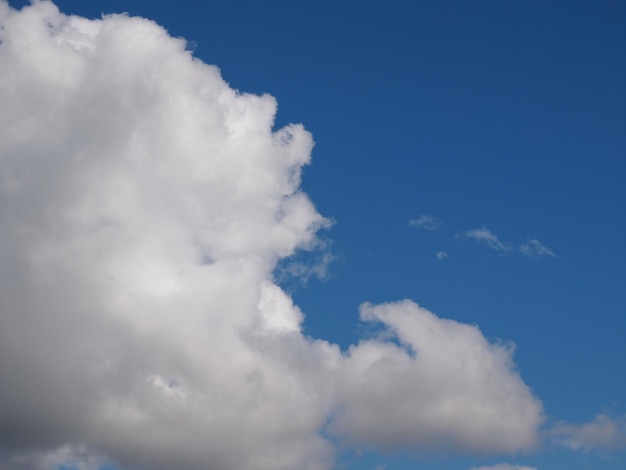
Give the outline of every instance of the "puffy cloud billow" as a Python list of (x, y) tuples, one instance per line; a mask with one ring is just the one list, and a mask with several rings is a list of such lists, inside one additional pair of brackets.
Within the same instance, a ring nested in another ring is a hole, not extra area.
[(339, 400), (347, 406), (338, 412), (333, 426), (341, 434), (379, 449), (413, 448), (419, 450), (451, 450), (471, 452), (509, 452), (533, 447), (540, 409), (519, 377), (512, 370), (512, 344), (489, 344), (477, 327), (438, 317), (409, 300), (399, 302), (375, 306), (368, 304), (361, 305), (361, 320), (381, 323), (385, 327), (378, 338), (365, 340), (348, 350), (344, 373), (339, 381)]
[(442, 319), (409, 301), (361, 308), (362, 320), (379, 324), (378, 333), (343, 351), (337, 345), (304, 336), (300, 329), (305, 316), (273, 279), (277, 264), (299, 251), (316, 247), (318, 230), (330, 225), (300, 189), (300, 171), (309, 162), (313, 140), (300, 124), (273, 131), (276, 102), (272, 97), (241, 94), (224, 82), (218, 69), (193, 58), (183, 40), (170, 37), (164, 29), (145, 19), (112, 14), (96, 21), (62, 14), (46, 0), (17, 11), (0, 0), (0, 394), (0, 455), (7, 468), (48, 470), (64, 465), (87, 470), (109, 461), (125, 469), (332, 469), (337, 441), (378, 449), (445, 449), (458, 452), (513, 452), (534, 447), (542, 417), (541, 405), (515, 372), (510, 345), (489, 343), (476, 327)]

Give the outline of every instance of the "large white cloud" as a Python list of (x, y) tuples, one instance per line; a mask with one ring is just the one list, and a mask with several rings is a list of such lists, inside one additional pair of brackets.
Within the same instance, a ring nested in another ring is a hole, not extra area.
[(302, 336), (303, 314), (274, 282), (273, 273), (279, 260), (316, 245), (316, 232), (328, 224), (299, 188), (301, 168), (309, 162), (313, 139), (299, 124), (272, 131), (277, 104), (272, 97), (240, 94), (222, 80), (218, 69), (193, 58), (183, 43), (149, 20), (118, 15), (92, 20), (60, 14), (53, 4), (44, 0), (17, 12), (0, 0), (0, 229), (3, 236), (0, 254), (0, 455), (13, 468), (53, 468), (66, 461), (79, 468), (92, 469), (100, 458), (141, 469), (217, 469), (325, 469), (333, 466), (334, 446), (326, 435), (373, 448), (422, 448), (433, 446), (461, 451), (509, 452), (533, 447), (542, 409), (514, 369), (509, 346), (489, 344), (476, 327), (440, 319), (410, 302), (362, 307), (363, 320), (381, 322), (381, 334), (342, 352), (338, 346)]

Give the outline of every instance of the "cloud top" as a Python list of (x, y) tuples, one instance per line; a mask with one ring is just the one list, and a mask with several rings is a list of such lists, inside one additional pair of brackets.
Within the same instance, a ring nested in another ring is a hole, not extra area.
[(112, 14), (96, 21), (61, 14), (52, 2), (40, 1), (17, 12), (0, 0), (0, 69), (11, 73), (0, 73), (0, 228), (4, 236), (0, 254), (0, 454), (14, 469), (90, 468), (108, 460), (129, 468), (198, 470), (210, 461), (216, 470), (330, 469), (336, 453), (332, 439), (376, 448), (405, 449), (445, 448), (458, 452), (513, 452), (535, 446), (542, 417), (541, 405), (516, 373), (511, 345), (489, 343), (476, 327), (442, 319), (409, 301), (361, 307), (362, 320), (380, 325), (379, 334), (342, 351), (337, 345), (303, 336), (301, 328), (305, 315), (274, 280), (277, 264), (299, 251), (318, 247), (317, 231), (329, 224), (299, 187), (301, 170), (310, 160), (313, 138), (300, 124), (273, 130), (277, 102), (272, 97), (239, 93), (223, 81), (217, 68), (193, 58), (182, 40), (170, 37), (164, 29), (145, 19)]

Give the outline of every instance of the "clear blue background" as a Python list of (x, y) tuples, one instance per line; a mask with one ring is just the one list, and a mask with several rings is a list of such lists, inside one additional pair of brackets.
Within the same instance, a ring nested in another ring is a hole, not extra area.
[[(305, 287), (292, 280), (284, 283), (307, 316), (306, 333), (348, 346), (360, 336), (357, 307), (363, 301), (380, 302), (411, 298), (440, 316), (477, 324), (488, 338), (513, 340), (518, 346), (516, 359), (523, 378), (543, 402), (549, 425), (557, 420), (588, 421), (597, 413), (626, 414), (626, 96), (626, 4), (622, 1), (329, 1), (205, 1), (57, 0), (61, 11), (91, 17), (123, 11), (155, 20), (175, 36), (186, 37), (198, 58), (221, 67), (224, 79), (240, 91), (273, 94), (280, 103), (276, 126), (302, 121), (316, 139), (312, 165), (305, 171), (303, 185), (321, 213), (337, 221), (327, 236), (336, 259), (326, 281), (310, 280)], [(386, 463), (386, 469), (467, 469), (472, 465), (505, 461), (549, 469), (626, 469), (625, 453), (576, 453), (548, 446), (536, 454), (490, 459), (473, 458), (423, 459), (346, 453), (342, 459), (348, 468), (367, 469)], [(465, 230), (485, 226), (504, 242), (517, 245), (535, 237), (556, 253), (556, 257), (527, 257), (520, 253), (499, 253), (459, 235)], [(407, 225), (422, 213), (441, 219), (441, 229), (429, 233)], [(446, 251), (449, 257), (438, 261), (436, 251)]]

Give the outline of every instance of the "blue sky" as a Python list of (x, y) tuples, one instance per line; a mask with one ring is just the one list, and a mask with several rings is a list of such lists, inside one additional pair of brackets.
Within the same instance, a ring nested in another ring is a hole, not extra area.
[[(319, 212), (334, 222), (319, 235), (325, 246), (314, 253), (297, 255), (304, 262), (316, 262), (325, 254), (333, 258), (323, 275), (303, 280), (282, 275), (277, 278), (305, 315), (303, 334), (336, 343), (344, 350), (368, 333), (368, 326), (359, 321), (359, 306), (410, 299), (441, 317), (478, 326), (488, 341), (513, 341), (516, 346), (514, 358), (520, 376), (544, 406), (543, 444), (533, 451), (490, 455), (445, 454), (435, 456), (422, 452), (379, 453), (362, 445), (340, 450), (337, 469), (467, 469), (505, 462), (544, 470), (560, 468), (617, 470), (626, 467), (625, 447), (568, 449), (555, 443), (548, 433), (559, 421), (581, 426), (600, 414), (617, 422), (623, 437), (626, 412), (626, 130), (626, 7), (622, 1), (486, 2), (348, 1), (252, 1), (204, 2), (76, 1), (56, 0), (61, 12), (99, 19), (102, 13), (124, 12), (154, 20), (175, 37), (185, 37), (195, 57), (219, 67), (224, 81), (242, 92), (273, 95), (279, 104), (274, 129), (301, 122), (315, 139), (311, 165), (305, 167), (301, 185)], [(9, 1), (16, 9), (27, 2)], [(291, 259), (280, 265), (287, 271)]]

